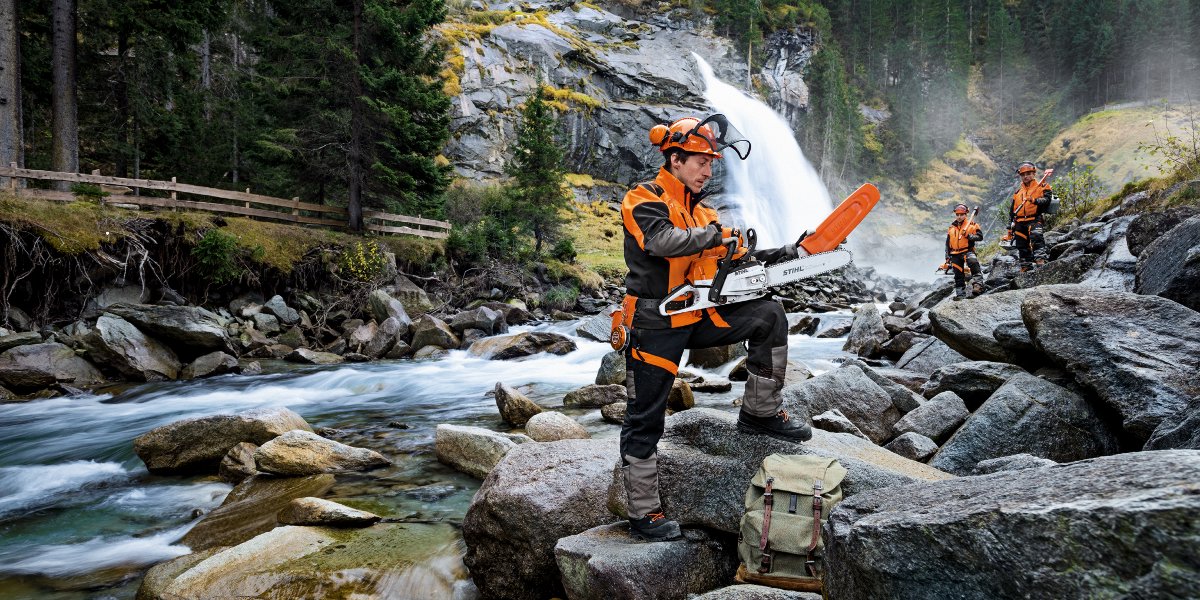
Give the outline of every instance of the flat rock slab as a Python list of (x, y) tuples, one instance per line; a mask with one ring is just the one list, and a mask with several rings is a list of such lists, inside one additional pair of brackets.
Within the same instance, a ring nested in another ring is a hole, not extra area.
[(1200, 468), (1200, 451), (1175, 450), (1114, 455), (1069, 464), (873, 490), (847, 499), (835, 508), (824, 530), (827, 553), (826, 587), (829, 597), (844, 600), (874, 600), (882, 598), (961, 599), (1021, 598), (1191, 598), (1200, 587)]
[(689, 595), (709, 590), (731, 580), (737, 567), (735, 540), (730, 536), (717, 537), (700, 529), (684, 529), (684, 539), (669, 542), (645, 543), (632, 538), (628, 532), (628, 523), (620, 522), (594, 528), (559, 540), (554, 551), (567, 597), (573, 600), (607, 600), (615, 598), (648, 598), (684, 600)]
[(332, 501), (314, 497), (295, 498), (283, 509), (277, 515), (279, 523), (285, 525), (298, 525), (340, 527), (366, 527), (380, 521), (381, 517), (372, 513), (355, 509)]
[(934, 335), (956, 351), (971, 360), (990, 361), (1009, 363), (1018, 362), (1019, 357), (1014, 356), (995, 339), (993, 332), (1000, 323), (1021, 319), (1021, 306), (1024, 299), (1031, 291), (1022, 289), (985, 295), (968, 301), (943, 304), (929, 311)]
[(457, 470), (478, 478), (483, 479), (508, 452), (519, 444), (534, 441), (526, 435), (497, 432), (477, 427), (440, 424), (436, 427), (435, 442), (435, 453), (439, 461)]
[(248, 478), (232, 490), (221, 505), (206, 515), (178, 542), (196, 551), (218, 546), (231, 546), (239, 544), (277, 526), (277, 514), (296, 498), (322, 495), (332, 487), (334, 479), (333, 475), (326, 474), (307, 477), (279, 478), (267, 475), (259, 475)]
[(349, 446), (320, 436), (309, 431), (293, 430), (264, 443), (254, 452), (256, 467), (260, 472), (292, 476), (301, 476), (333, 472), (365, 470), (390, 464), (390, 461), (374, 450)]
[(793, 591), (757, 585), (745, 584), (741, 585), (734, 585), (716, 589), (696, 597), (695, 600), (822, 600), (822, 596), (817, 593)]

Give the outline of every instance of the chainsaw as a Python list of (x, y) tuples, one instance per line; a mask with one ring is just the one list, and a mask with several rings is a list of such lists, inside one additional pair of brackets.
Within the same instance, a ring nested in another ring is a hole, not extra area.
[(797, 246), (808, 255), (767, 266), (750, 256), (757, 242), (755, 230), (746, 230), (746, 252), (739, 254), (746, 259), (734, 258), (738, 250), (739, 238), (736, 234), (722, 241), (727, 249), (725, 256), (718, 260), (716, 274), (710, 279), (700, 279), (686, 283), (672, 290), (659, 305), (660, 315), (667, 316), (760, 298), (773, 288), (848, 266), (853, 258), (849, 250), (840, 247), (847, 236), (866, 216), (879, 200), (879, 190), (868, 182), (850, 195), (812, 233), (802, 237)]

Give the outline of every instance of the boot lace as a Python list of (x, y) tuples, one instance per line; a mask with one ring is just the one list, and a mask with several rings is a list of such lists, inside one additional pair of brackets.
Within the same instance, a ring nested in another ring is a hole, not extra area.
[(646, 517), (649, 517), (649, 523), (653, 523), (657, 521), (665, 518), (665, 514), (662, 512), (655, 513), (648, 513)]
[(790, 417), (786, 411), (787, 410), (780, 410), (777, 415), (780, 418), (785, 422), (788, 422), (790, 419)]

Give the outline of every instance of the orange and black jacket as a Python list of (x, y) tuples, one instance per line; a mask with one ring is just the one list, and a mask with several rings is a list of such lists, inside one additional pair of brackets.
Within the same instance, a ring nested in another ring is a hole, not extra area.
[(965, 219), (962, 224), (958, 224), (952, 223), (948, 228), (946, 240), (946, 251), (947, 255), (958, 255), (974, 250), (975, 243), (982, 240), (983, 236), (978, 223), (972, 222), (968, 225)]
[(1010, 220), (1015, 223), (1027, 222), (1037, 219), (1041, 208), (1050, 203), (1051, 187), (1045, 184), (1034, 180), (1027, 185), (1022, 184), (1014, 194), (1010, 211)]
[[(716, 210), (702, 203), (703, 194), (694, 194), (665, 168), (661, 168), (654, 181), (639, 184), (626, 194), (621, 209), (624, 228), (624, 256), (629, 272), (626, 278), (626, 312), (633, 312), (633, 326), (657, 329), (687, 326), (703, 318), (703, 311), (694, 311), (663, 317), (658, 313), (658, 304), (673, 290), (690, 281), (695, 268), (709, 262), (713, 264), (728, 251), (720, 245), (723, 233)], [(754, 252), (753, 257), (768, 263), (796, 256), (795, 247), (786, 247)], [(630, 302), (636, 303), (636, 310), (630, 311)]]

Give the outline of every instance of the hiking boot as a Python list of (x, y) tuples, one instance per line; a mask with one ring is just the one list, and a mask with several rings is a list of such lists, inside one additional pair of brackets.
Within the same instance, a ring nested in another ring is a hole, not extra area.
[(981, 283), (973, 283), (971, 289), (972, 293), (972, 297), (977, 297), (983, 294), (984, 289)]
[(968, 298), (968, 296), (965, 288), (960, 287), (955, 289), (953, 300), (958, 301)]
[(633, 537), (650, 542), (655, 542), (677, 540), (683, 537), (680, 527), (676, 521), (668, 519), (659, 509), (637, 519), (629, 518), (629, 531)]
[(757, 417), (743, 410), (739, 412), (737, 427), (739, 431), (756, 435), (765, 435), (786, 441), (797, 442), (804, 442), (810, 440), (812, 436), (812, 430), (808, 425), (792, 419), (783, 409), (771, 417)]

